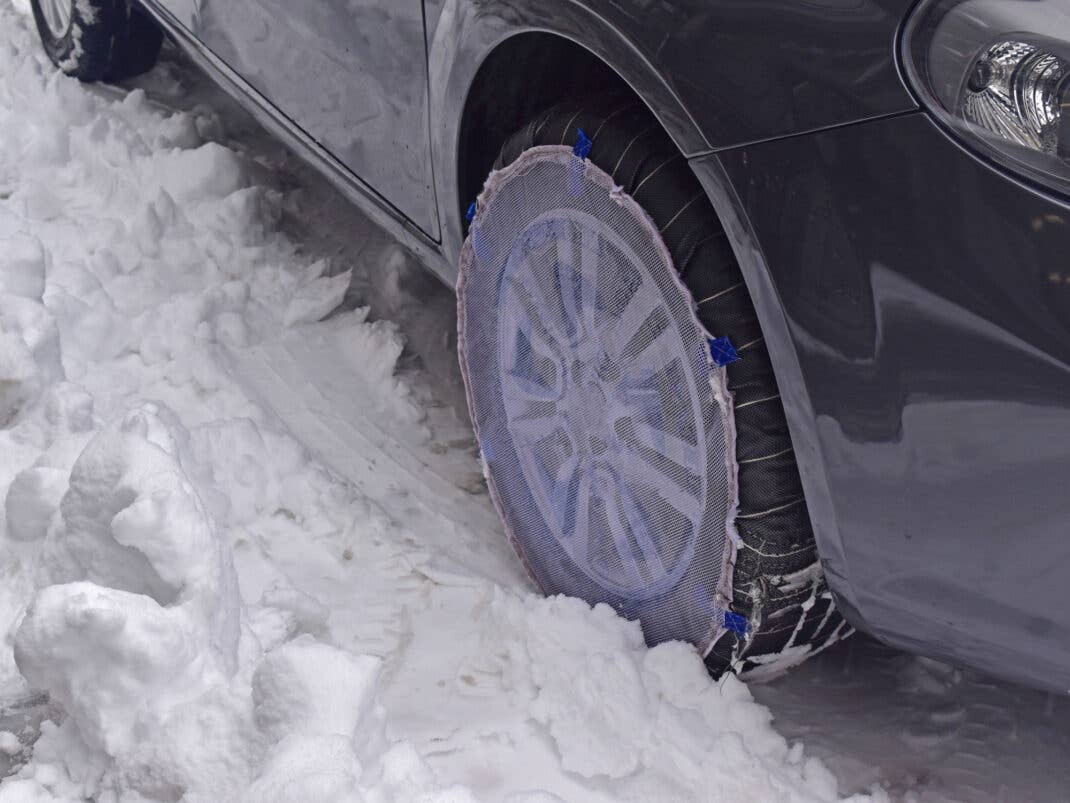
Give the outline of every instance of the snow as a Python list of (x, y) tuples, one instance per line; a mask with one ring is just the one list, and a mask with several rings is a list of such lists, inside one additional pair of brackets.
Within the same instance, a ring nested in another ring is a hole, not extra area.
[(13, 756), (21, 751), (21, 744), (16, 734), (9, 731), (0, 731), (0, 751), (9, 756)]
[[(1059, 799), (1070, 783), (1062, 766), (1070, 741), (1065, 702), (878, 649), (869, 675), (849, 669), (862, 640), (812, 662), (778, 685), (750, 689), (733, 678), (712, 682), (694, 650), (680, 643), (647, 649), (637, 626), (575, 599), (537, 597), (522, 575), (487, 501), (474, 442), (463, 415), (453, 336), (452, 297), (415, 269), (405, 253), (360, 218), (173, 55), (135, 88), (87, 87), (57, 75), (43, 55), (24, 14), (0, 3), (0, 630), (0, 775), (0, 803), (35, 801), (290, 803), (740, 801)], [(1011, 764), (1022, 779), (996, 780), (993, 756)]]

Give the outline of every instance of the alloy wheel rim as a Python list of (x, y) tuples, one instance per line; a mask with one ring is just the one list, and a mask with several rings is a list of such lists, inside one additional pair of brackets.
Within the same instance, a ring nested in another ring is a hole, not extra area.
[(39, 5), (46, 24), (51, 34), (57, 39), (65, 36), (70, 28), (72, 0), (41, 0)]
[[(499, 364), (508, 429), (519, 446), (520, 464), (553, 537), (578, 566), (600, 586), (633, 599), (660, 595), (677, 584), (690, 565), (706, 504), (707, 484), (702, 467), (707, 449), (696, 388), (681, 363), (687, 362), (686, 349), (666, 304), (651, 280), (637, 284), (637, 291), (615, 316), (605, 313), (598, 289), (598, 273), (607, 262), (634, 263), (624, 244), (597, 219), (575, 212), (563, 217), (560, 212), (532, 224), (508, 260), (499, 303), (505, 331), (500, 332)], [(684, 548), (669, 555), (639, 500), (654, 494), (691, 524)], [(659, 413), (667, 353), (674, 358), (676, 389), (687, 401), (687, 427), (693, 439), (680, 438), (664, 421), (651, 421)], [(615, 571), (592, 563), (587, 520), (598, 505), (613, 545)], [(555, 281), (537, 284), (527, 262), (548, 248), (556, 252)], [(660, 331), (651, 345), (666, 344), (629, 355), (623, 353), (638, 331), (654, 324)], [(666, 465), (690, 481), (682, 484), (663, 472)]]

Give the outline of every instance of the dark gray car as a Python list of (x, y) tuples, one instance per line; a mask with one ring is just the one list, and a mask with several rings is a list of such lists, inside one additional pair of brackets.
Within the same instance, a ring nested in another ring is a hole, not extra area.
[(606, 603), (642, 622), (649, 641), (687, 638), (715, 672), (773, 675), (858, 628), (898, 646), (1062, 692), (1070, 689), (1070, 4), (1062, 0), (753, 0), (161, 0), (33, 0), (43, 44), (58, 67), (84, 80), (121, 79), (152, 67), (165, 31), (236, 97), (459, 291), (459, 351), (490, 492), (521, 558), (541, 589)]

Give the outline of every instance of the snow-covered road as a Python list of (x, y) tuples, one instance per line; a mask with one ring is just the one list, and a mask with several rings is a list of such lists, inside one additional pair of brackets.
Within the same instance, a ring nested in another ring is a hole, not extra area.
[[(749, 690), (733, 678), (713, 684), (693, 650), (677, 644), (646, 649), (637, 627), (574, 600), (535, 597), (507, 547), (486, 496), (465, 417), (453, 343), (453, 297), (174, 53), (133, 88), (86, 87), (54, 74), (24, 17), (0, 0), (0, 634), (0, 768), (15, 771), (0, 784), (0, 803), (19, 801), (301, 801), (510, 801), (822, 801), (842, 798), (915, 801), (1070, 801), (1070, 702), (1006, 685), (854, 639), (774, 684)], [(43, 689), (52, 707), (19, 705)]]

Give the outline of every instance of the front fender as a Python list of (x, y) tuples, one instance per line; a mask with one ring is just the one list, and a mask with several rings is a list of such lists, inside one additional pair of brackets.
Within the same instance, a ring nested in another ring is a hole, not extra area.
[(483, 62), (500, 43), (518, 34), (533, 32), (551, 33), (578, 43), (608, 64), (651, 109), (682, 152), (689, 155), (708, 151), (709, 143), (676, 94), (643, 53), (604, 16), (586, 5), (568, 0), (544, 0), (526, 5), (510, 0), (429, 0), (425, 5), (428, 31), (431, 144), (436, 175), (436, 187), (443, 224), (443, 252), (449, 256), (459, 253), (463, 240), (463, 227), (455, 200), (459, 188), (458, 159), (462, 114), (469, 91)]

